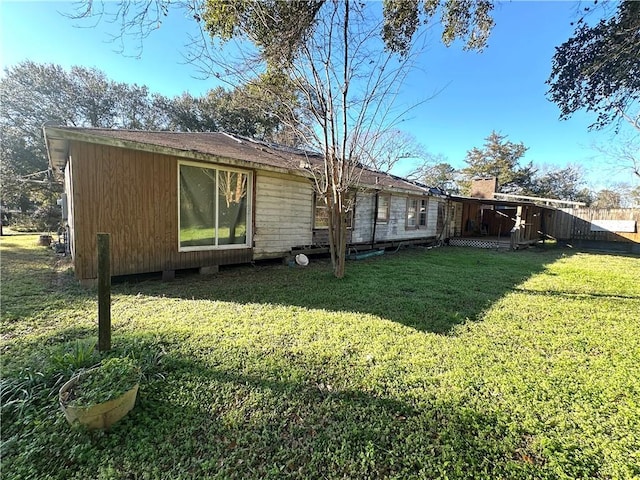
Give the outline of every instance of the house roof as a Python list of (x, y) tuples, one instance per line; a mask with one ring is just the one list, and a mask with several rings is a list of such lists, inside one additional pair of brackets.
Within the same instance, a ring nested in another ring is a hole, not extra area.
[[(185, 158), (232, 165), (264, 169), (301, 176), (310, 176), (309, 172), (304, 169), (304, 165), (320, 165), (323, 157), (317, 153), (273, 144), (220, 132), (183, 132), (149, 131), (46, 126), (43, 129), (51, 167), (58, 170), (64, 169), (68, 157), (69, 141), (79, 141), (170, 155)], [(419, 194), (429, 194), (429, 187), (400, 177), (362, 167), (359, 184), (384, 190), (396, 190)]]

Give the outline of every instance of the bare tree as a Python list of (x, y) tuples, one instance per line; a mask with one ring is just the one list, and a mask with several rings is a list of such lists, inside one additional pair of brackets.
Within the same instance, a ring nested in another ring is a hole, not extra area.
[(602, 156), (609, 165), (610, 172), (618, 174), (626, 172), (632, 174), (640, 180), (640, 135), (624, 135), (619, 133), (613, 142), (605, 146), (597, 145), (591, 147)]
[[(385, 1), (388, 15), (380, 15), (371, 4), (347, 0), (326, 1), (245, 3), (231, 5), (226, 2), (208, 2), (207, 29), (214, 38), (235, 42), (236, 61), (230, 61), (228, 50), (221, 56), (218, 50), (205, 47), (192, 58), (219, 79), (237, 84), (252, 82), (260, 94), (256, 99), (279, 99), (280, 111), (270, 113), (278, 116), (300, 140), (301, 144), (321, 153), (323, 162), (309, 161), (306, 168), (315, 185), (316, 195), (325, 202), (329, 213), (329, 245), (335, 277), (344, 276), (347, 232), (347, 215), (353, 206), (351, 192), (358, 185), (363, 166), (387, 171), (402, 158), (423, 155), (422, 149), (414, 139), (398, 134), (397, 124), (414, 105), (403, 106), (397, 101), (406, 76), (411, 70), (422, 39), (412, 23), (411, 9), (418, 6)], [(476, 18), (448, 15), (451, 24), (462, 21), (467, 28), (460, 29), (452, 38), (468, 35), (470, 48), (480, 48), (478, 30), (468, 27), (486, 17), (489, 7), (487, 2), (476, 2), (484, 7)], [(292, 125), (291, 119), (301, 117), (306, 120)], [(402, 30), (411, 23), (415, 31)], [(395, 18), (397, 22), (390, 25), (390, 18)], [(491, 21), (483, 26), (490, 29)], [(394, 44), (400, 36), (405, 39)]]
[(395, 169), (404, 160), (411, 159), (422, 163), (429, 155), (424, 145), (419, 142), (414, 135), (395, 128), (390, 128), (385, 130), (370, 132), (376, 137), (370, 140), (371, 149), (363, 152), (364, 156), (360, 161), (363, 165), (374, 170), (387, 173)]
[(313, 177), (317, 193), (326, 203), (329, 211), (329, 241), (334, 274), (339, 278), (344, 275), (347, 226), (346, 213), (351, 209), (349, 191), (359, 183), (362, 162), (382, 167), (381, 161), (393, 162), (392, 158), (382, 159), (375, 156), (393, 137), (387, 133), (399, 119), (401, 114), (392, 109), (409, 66), (411, 56), (399, 58), (381, 48), (373, 49), (374, 37), (382, 26), (359, 5), (353, 8), (349, 1), (329, 4), (329, 11), (320, 20), (316, 32), (301, 49), (299, 59), (288, 66), (288, 74), (305, 101), (304, 108), (316, 124), (300, 132), (307, 144), (323, 152), (324, 162), (320, 165), (309, 164), (309, 170)]

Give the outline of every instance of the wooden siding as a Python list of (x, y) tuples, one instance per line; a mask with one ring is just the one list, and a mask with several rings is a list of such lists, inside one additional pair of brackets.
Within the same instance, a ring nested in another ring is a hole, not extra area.
[[(471, 202), (464, 202), (461, 209), (460, 224), (456, 230), (460, 231), (462, 236), (478, 236), (482, 235), (497, 236), (509, 236), (510, 232), (515, 225), (517, 215), (518, 211), (518, 207), (512, 206), (506, 209), (499, 210), (493, 205), (483, 205), (479, 203)], [(523, 224), (526, 229), (526, 222), (523, 217)], [(529, 221), (529, 227), (533, 226)]]
[(356, 195), (356, 202), (354, 211), (354, 215), (351, 232), (351, 241), (354, 243), (366, 243), (372, 241), (372, 232), (374, 216), (375, 202), (375, 192), (358, 192)]
[(516, 225), (512, 241), (515, 245), (523, 243), (530, 243), (544, 237), (546, 225), (547, 222), (542, 218), (546, 215), (548, 216), (552, 211), (534, 205), (524, 205), (517, 207), (517, 213), (520, 219), (520, 223)]
[[(439, 232), (436, 231), (438, 202), (443, 200), (433, 197), (414, 197), (418, 198), (428, 198), (427, 225), (419, 229), (407, 228), (406, 223), (408, 195), (391, 195), (389, 222), (377, 222), (375, 230), (375, 242), (407, 240), (436, 236)], [(352, 234), (352, 243), (366, 243), (372, 241), (375, 204), (375, 192), (358, 193), (355, 212), (354, 227)]]
[(292, 247), (311, 245), (312, 241), (313, 191), (311, 182), (287, 176), (257, 172), (255, 179), (256, 185), (254, 246), (254, 259), (272, 258), (285, 255), (289, 253)]
[[(555, 238), (563, 240), (575, 240), (640, 243), (640, 209), (608, 209), (574, 208), (556, 210), (547, 227), (549, 234)], [(591, 222), (597, 220), (636, 220), (636, 232), (591, 231)]]
[[(319, 228), (313, 230), (312, 245), (316, 247), (321, 246), (329, 246), (329, 232), (328, 228)], [(346, 235), (346, 240), (347, 244), (352, 243), (352, 229), (348, 227)]]
[(463, 208), (463, 204), (458, 202), (452, 202), (450, 208), (450, 217), (449, 232), (449, 236), (456, 237), (462, 235), (462, 226)]
[(111, 275), (121, 275), (247, 262), (252, 260), (252, 248), (187, 252), (178, 252), (177, 158), (166, 155), (74, 141), (70, 145), (70, 168), (71, 172), (70, 213), (73, 219), (74, 260), (76, 277), (80, 279), (91, 279), (97, 277), (96, 232), (111, 233)]

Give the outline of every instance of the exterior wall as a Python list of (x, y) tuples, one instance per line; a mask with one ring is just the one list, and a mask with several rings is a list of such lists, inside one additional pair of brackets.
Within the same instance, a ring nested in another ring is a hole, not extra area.
[(252, 248), (187, 252), (178, 252), (178, 226), (177, 157), (72, 141), (70, 147), (71, 191), (67, 191), (73, 224), (74, 260), (76, 277), (80, 279), (91, 279), (97, 277), (96, 233), (103, 232), (111, 234), (111, 275), (120, 275), (249, 262), (253, 259)]
[[(419, 228), (407, 228), (406, 224), (408, 195), (391, 194), (389, 220), (385, 222), (376, 222), (374, 242), (418, 239), (428, 237), (434, 237), (440, 232), (436, 231), (437, 222), (438, 204), (441, 200), (435, 197), (426, 197), (428, 201), (427, 226)], [(352, 237), (352, 243), (366, 243), (372, 241), (376, 192), (358, 193)]]
[[(178, 252), (178, 162), (183, 159), (168, 155), (76, 141), (70, 141), (70, 157), (65, 172), (65, 187), (68, 197), (70, 237), (76, 275), (80, 280), (97, 278), (96, 233), (111, 233), (111, 271), (113, 276), (241, 263), (268, 258), (275, 258), (289, 254), (292, 248), (325, 243), (326, 231), (313, 230), (313, 187), (310, 181), (298, 177), (259, 170), (253, 172), (252, 210), (252, 248), (224, 249)], [(427, 226), (419, 229), (406, 227), (407, 204), (408, 194), (391, 194), (389, 222), (376, 224), (375, 242), (419, 239), (437, 236), (438, 203), (446, 200), (428, 196)], [(368, 243), (372, 241), (375, 192), (358, 192), (350, 243)]]
[[(329, 246), (329, 233), (328, 228), (317, 228), (313, 230), (312, 246)], [(353, 229), (348, 227), (346, 234), (346, 240), (347, 244), (352, 243), (352, 238)]]
[(372, 232), (374, 216), (375, 202), (375, 192), (358, 192), (356, 195), (356, 203), (354, 212), (353, 227), (351, 233), (351, 237), (352, 243), (371, 243), (372, 239)]
[(523, 226), (525, 230), (520, 232), (521, 241), (532, 241), (541, 238), (543, 233), (543, 221), (542, 217), (544, 214), (545, 210), (537, 206), (521, 206), (519, 210), (521, 217), (521, 230)]
[(254, 241), (254, 258), (258, 259), (279, 257), (288, 254), (293, 246), (312, 245), (313, 193), (312, 184), (306, 180), (269, 173), (258, 172), (255, 177), (255, 218)]

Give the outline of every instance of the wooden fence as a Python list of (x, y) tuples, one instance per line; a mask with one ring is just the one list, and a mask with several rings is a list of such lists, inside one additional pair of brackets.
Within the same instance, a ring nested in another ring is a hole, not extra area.
[(546, 234), (561, 241), (579, 242), (585, 245), (595, 243), (614, 242), (630, 244), (629, 251), (640, 251), (640, 209), (604, 209), (582, 208), (557, 209), (548, 221), (546, 227)]

